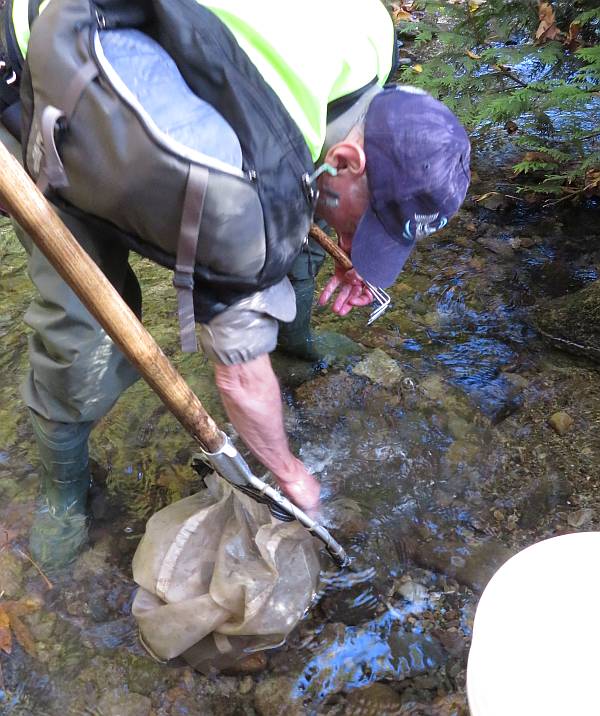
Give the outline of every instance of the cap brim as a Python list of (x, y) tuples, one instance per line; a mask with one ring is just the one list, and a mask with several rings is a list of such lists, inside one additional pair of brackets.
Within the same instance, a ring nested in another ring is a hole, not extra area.
[(395, 239), (388, 233), (371, 208), (369, 208), (360, 220), (352, 241), (351, 257), (353, 265), (362, 278), (377, 287), (386, 288), (393, 284), (403, 267), (414, 247), (416, 242), (407, 242)]

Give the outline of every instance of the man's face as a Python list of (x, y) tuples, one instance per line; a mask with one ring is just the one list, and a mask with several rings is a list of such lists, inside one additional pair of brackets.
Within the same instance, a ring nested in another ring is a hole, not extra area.
[[(336, 177), (325, 174), (320, 177), (318, 182), (320, 197), (317, 207), (317, 215), (326, 221), (335, 230), (345, 247), (348, 249), (357, 226), (369, 205), (369, 194), (366, 174), (357, 174), (346, 168), (340, 168)], [(337, 206), (332, 205), (333, 194), (338, 196)]]

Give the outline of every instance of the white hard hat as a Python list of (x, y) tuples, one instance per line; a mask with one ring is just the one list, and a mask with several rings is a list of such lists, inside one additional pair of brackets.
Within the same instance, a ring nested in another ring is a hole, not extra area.
[(565, 535), (540, 542), (515, 555), (498, 570), (484, 591), (476, 612), (467, 672), (467, 693), (472, 716), (600, 716), (600, 532), (590, 532)]

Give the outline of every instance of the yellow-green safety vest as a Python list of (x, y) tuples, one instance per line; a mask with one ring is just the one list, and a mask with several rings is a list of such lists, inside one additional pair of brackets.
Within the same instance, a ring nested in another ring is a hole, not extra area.
[(302, 132), (314, 160), (319, 157), (325, 139), (328, 103), (359, 90), (375, 79), (382, 86), (392, 69), (394, 41), (394, 26), (388, 11), (380, 0), (305, 0), (295, 5), (279, 0), (210, 0), (201, 3), (211, 10), (225, 23), (264, 79), (277, 95)]
[[(366, 87), (374, 79), (382, 86), (391, 70), (393, 60), (394, 28), (390, 15), (380, 0), (305, 0), (297, 7), (279, 0), (211, 0), (201, 3), (217, 15), (229, 29), (269, 86), (273, 89), (302, 133), (315, 161), (319, 156), (325, 139), (328, 103)], [(29, 36), (29, 0), (13, 0), (13, 21), (15, 34), (21, 52), (25, 57)], [(40, 6), (41, 12), (51, 0), (45, 0)]]

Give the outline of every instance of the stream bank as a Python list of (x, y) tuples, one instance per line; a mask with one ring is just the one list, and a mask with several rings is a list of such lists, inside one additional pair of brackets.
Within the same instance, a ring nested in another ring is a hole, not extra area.
[[(50, 589), (24, 554), (37, 492), (36, 460), (29, 426), (17, 392), (26, 367), (26, 333), (21, 319), (33, 291), (26, 276), (24, 255), (8, 224), (0, 226), (0, 331), (2, 335), (0, 423), (0, 590), (3, 600), (33, 600), (36, 606), (21, 618), (34, 642), (30, 653), (15, 641), (11, 656), (1, 653), (0, 713), (9, 715), (176, 716), (199, 714), (274, 716), (278, 714), (465, 716), (465, 667), (474, 610), (485, 583), (505, 558), (535, 541), (566, 532), (599, 529), (600, 366), (584, 357), (558, 352), (537, 335), (530, 317), (547, 299), (575, 291), (596, 278), (600, 267), (600, 220), (597, 205), (545, 214), (525, 204), (485, 207), (469, 199), (449, 228), (421, 242), (392, 291), (394, 307), (367, 330), (365, 309), (342, 321), (321, 308), (315, 311), (316, 330), (329, 334), (333, 354), (317, 368), (274, 355), (286, 402), (286, 423), (295, 447), (324, 483), (326, 518), (355, 559), (359, 575), (324, 572), (318, 600), (284, 646), (248, 664), (248, 673), (205, 677), (178, 663), (166, 666), (154, 663), (140, 647), (130, 609), (134, 589), (129, 564), (149, 514), (199, 487), (190, 465), (191, 441), (144, 384), (135, 384), (94, 432), (91, 449), (97, 463), (92, 546)], [(133, 265), (143, 284), (145, 323), (218, 421), (225, 422), (208, 367), (200, 356), (182, 356), (177, 349), (176, 304), (167, 271), (136, 258)], [(488, 175), (482, 171), (472, 187), (473, 196), (486, 194)]]

